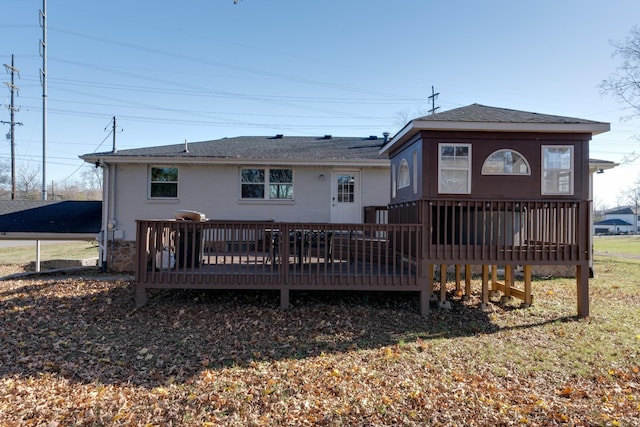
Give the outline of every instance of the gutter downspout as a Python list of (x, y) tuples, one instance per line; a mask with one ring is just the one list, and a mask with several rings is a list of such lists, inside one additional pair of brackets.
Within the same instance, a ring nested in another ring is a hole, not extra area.
[(103, 272), (107, 272), (107, 256), (108, 240), (109, 204), (109, 186), (110, 178), (109, 167), (101, 159), (100, 163), (103, 168), (103, 192), (102, 197), (103, 201), (102, 214), (102, 221), (100, 245), (100, 258), (101, 268)]
[(594, 254), (593, 252), (594, 238), (594, 217), (593, 194), (593, 184), (594, 174), (591, 170), (591, 168), (589, 168), (589, 209), (589, 237), (588, 241), (589, 251), (589, 262), (588, 264), (589, 278), (595, 277), (593, 262), (593, 258)]
[(109, 210), (107, 228), (108, 226), (108, 233), (110, 237), (110, 247), (111, 251), (109, 255), (110, 259), (109, 267), (113, 269), (113, 263), (114, 241), (115, 243), (114, 232), (117, 228), (116, 211), (116, 193), (117, 171), (117, 163), (110, 164), (110, 188), (109, 195), (110, 193), (109, 207), (108, 205)]

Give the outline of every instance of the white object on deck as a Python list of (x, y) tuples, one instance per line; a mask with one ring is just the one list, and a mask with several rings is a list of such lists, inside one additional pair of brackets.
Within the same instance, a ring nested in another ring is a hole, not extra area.
[(203, 213), (191, 210), (178, 210), (175, 214), (175, 219), (179, 220), (198, 221), (206, 221), (207, 219), (205, 214)]

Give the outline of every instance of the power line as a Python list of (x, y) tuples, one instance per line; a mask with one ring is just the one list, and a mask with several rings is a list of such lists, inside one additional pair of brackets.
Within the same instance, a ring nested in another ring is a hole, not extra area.
[(243, 72), (261, 75), (278, 79), (319, 86), (328, 87), (360, 93), (370, 94), (374, 94), (387, 97), (395, 97), (395, 95), (383, 92), (357, 88), (349, 86), (299, 77), (259, 70), (248, 67), (238, 66), (182, 54), (175, 53), (124, 42), (83, 34), (59, 28), (51, 28), (55, 31), (68, 34), (74, 36), (102, 42), (141, 51), (199, 63)]

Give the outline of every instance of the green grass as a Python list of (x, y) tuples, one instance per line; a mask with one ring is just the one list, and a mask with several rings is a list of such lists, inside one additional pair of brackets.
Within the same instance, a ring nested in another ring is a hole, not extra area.
[(636, 235), (632, 236), (598, 236), (594, 237), (594, 253), (603, 253), (640, 256), (640, 236)]
[[(48, 242), (41, 242), (41, 261), (56, 259), (84, 259), (98, 256), (98, 247), (92, 242), (72, 242), (68, 243)], [(25, 264), (36, 260), (36, 247), (35, 243), (29, 243), (25, 242), (25, 246), (15, 247), (0, 248), (0, 264), (6, 265), (15, 264)]]

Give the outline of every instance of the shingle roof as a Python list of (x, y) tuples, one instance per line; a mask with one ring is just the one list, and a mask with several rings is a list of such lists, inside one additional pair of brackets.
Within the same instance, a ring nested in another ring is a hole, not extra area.
[(499, 132), (512, 132), (569, 133), (594, 135), (608, 131), (610, 127), (609, 123), (575, 118), (486, 106), (478, 104), (471, 105), (450, 110), (435, 114), (414, 119), (408, 123), (381, 149), (381, 154), (401, 146), (408, 141), (418, 132), (424, 131)]
[(632, 208), (628, 207), (623, 207), (625, 208), (618, 208), (610, 211), (606, 211), (607, 216), (608, 215), (633, 215), (634, 212), (633, 212)]
[(503, 108), (491, 107), (475, 103), (468, 106), (458, 108), (445, 111), (432, 115), (421, 117), (415, 120), (426, 121), (474, 122), (491, 123), (529, 123), (552, 124), (592, 124), (601, 123), (595, 121), (576, 118), (536, 113)]
[(327, 160), (357, 160), (372, 159), (381, 160), (378, 151), (384, 143), (384, 139), (372, 137), (363, 138), (355, 137), (311, 137), (289, 136), (274, 137), (256, 136), (242, 136), (208, 141), (188, 143), (120, 150), (115, 153), (109, 152), (88, 154), (81, 157), (86, 160), (98, 157), (107, 157), (111, 159), (134, 157), (198, 158), (236, 159), (253, 160), (279, 160), (302, 161)]
[(16, 200), (2, 200), (0, 204), (0, 234), (7, 233), (98, 233), (101, 228), (102, 201), (38, 201)]
[(619, 219), (606, 219), (608, 220), (604, 220), (594, 223), (594, 225), (607, 225), (626, 226), (632, 226), (632, 224), (631, 224), (626, 221)]

